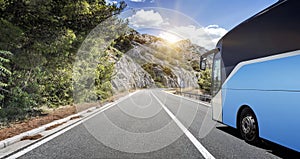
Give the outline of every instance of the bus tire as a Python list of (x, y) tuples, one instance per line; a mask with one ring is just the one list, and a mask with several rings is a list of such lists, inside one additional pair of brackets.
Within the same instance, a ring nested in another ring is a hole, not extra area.
[(253, 111), (248, 107), (246, 107), (241, 110), (241, 111), (238, 123), (238, 128), (243, 139), (247, 142), (251, 144), (255, 144), (259, 143), (259, 137), (258, 124), (257, 119)]

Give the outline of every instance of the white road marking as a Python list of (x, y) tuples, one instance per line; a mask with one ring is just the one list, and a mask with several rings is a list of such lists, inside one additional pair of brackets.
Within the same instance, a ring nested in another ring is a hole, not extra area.
[(152, 93), (152, 90), (151, 93), (153, 96), (159, 103), (167, 113), (175, 122), (184, 133), (189, 139), (198, 150), (203, 156), (204, 158), (209, 159), (215, 159), (215, 157), (209, 152), (206, 149), (192, 134), (176, 117), (160, 100)]
[(114, 106), (128, 98), (140, 91), (135, 91), (137, 92), (132, 93), (127, 96), (124, 97), (120, 99), (115, 102), (106, 104), (105, 106), (101, 107), (99, 111), (95, 113), (88, 117), (87, 117), (80, 121), (52, 135), (43, 139), (40, 141), (12, 155), (7, 157), (7, 159), (14, 159), (19, 157), (29, 152), (47, 142), (57, 137), (75, 127), (92, 118), (100, 113), (101, 113), (110, 108)]

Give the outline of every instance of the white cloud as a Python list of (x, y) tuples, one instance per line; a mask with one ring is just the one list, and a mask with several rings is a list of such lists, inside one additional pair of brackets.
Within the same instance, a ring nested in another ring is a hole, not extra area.
[(132, 2), (145, 2), (145, 0), (129, 0)]
[[(194, 26), (196, 25), (176, 26), (172, 25), (167, 21), (171, 21), (166, 17), (162, 17), (160, 13), (153, 10), (142, 10), (144, 9), (137, 11), (135, 14), (128, 18), (129, 22), (129, 24), (136, 28), (137, 29), (146, 28), (144, 27), (150, 28), (152, 27), (157, 29), (160, 28), (163, 30), (167, 30), (171, 33), (175, 33), (175, 34), (180, 36), (181, 39), (190, 39), (192, 43), (199, 44), (197, 45), (202, 46), (208, 49), (210, 49), (214, 48), (219, 39), (227, 33), (227, 30), (217, 25), (210, 25), (206, 27)], [(157, 35), (161, 37), (164, 36), (168, 39), (173, 39), (169, 36), (163, 35)], [(137, 1), (139, 0), (134, 0)]]
[(226, 29), (222, 28), (217, 25), (210, 25), (206, 27), (205, 26), (204, 31), (207, 32), (209, 34), (214, 42), (217, 43), (217, 42), (220, 38), (221, 37), (225, 35), (228, 31)]
[(190, 39), (192, 43), (199, 44), (197, 45), (202, 46), (208, 49), (210, 49), (214, 48), (216, 44), (221, 37), (227, 33), (227, 32), (228, 31), (223, 28), (218, 27), (220, 26), (214, 25), (210, 25), (207, 27), (197, 27), (193, 25), (188, 25), (190, 26), (185, 26), (175, 27), (171, 29), (173, 33), (174, 32), (184, 37), (181, 37), (185, 39)]
[(164, 21), (162, 17), (159, 13), (152, 10), (150, 10), (146, 11), (142, 9), (142, 10), (137, 11), (134, 15), (128, 18), (129, 22), (129, 24), (133, 26), (138, 28), (143, 27), (156, 27), (161, 25), (165, 22)]
[(117, 4), (119, 2), (112, 0), (105, 0), (106, 4)]
[(174, 32), (175, 32), (180, 35), (183, 36), (184, 39), (190, 39), (192, 43), (199, 44), (197, 45), (202, 46), (208, 49), (210, 49), (214, 47), (214, 44), (210, 38), (210, 36), (205, 32), (203, 28), (199, 27), (199, 28), (193, 25), (188, 25), (190, 26), (185, 26), (175, 27), (171, 30)]

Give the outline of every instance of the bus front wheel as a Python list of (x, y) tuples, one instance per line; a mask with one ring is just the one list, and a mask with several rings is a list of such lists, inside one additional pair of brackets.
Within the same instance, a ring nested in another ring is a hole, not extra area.
[(246, 107), (241, 111), (239, 119), (239, 130), (242, 137), (246, 142), (253, 144), (255, 144), (259, 142), (258, 127), (258, 125), (256, 117), (253, 111), (248, 107)]

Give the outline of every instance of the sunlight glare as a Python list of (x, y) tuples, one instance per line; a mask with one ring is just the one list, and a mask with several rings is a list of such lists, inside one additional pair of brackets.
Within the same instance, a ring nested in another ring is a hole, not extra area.
[(170, 43), (175, 43), (183, 39), (181, 39), (181, 38), (171, 33), (167, 32), (163, 32), (159, 34), (159, 37), (163, 39), (168, 41)]

